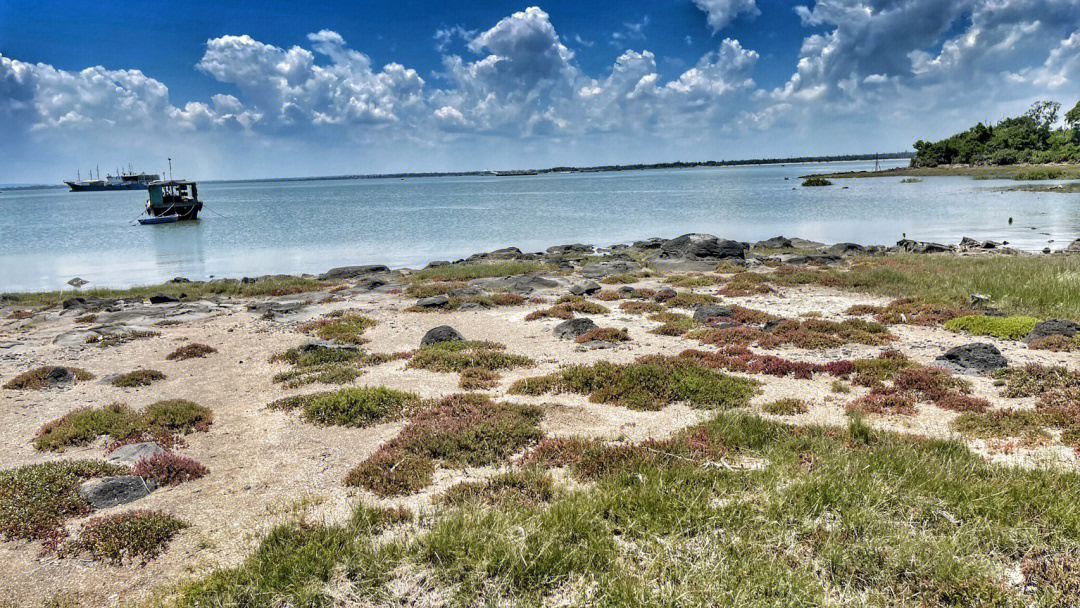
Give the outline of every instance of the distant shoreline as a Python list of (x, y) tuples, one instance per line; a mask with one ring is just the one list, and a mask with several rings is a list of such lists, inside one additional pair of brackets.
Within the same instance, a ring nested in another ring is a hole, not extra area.
[(1080, 179), (1080, 164), (1017, 164), (1015, 165), (942, 165), (934, 167), (898, 167), (877, 171), (854, 171), (816, 174), (812, 176), (833, 179), (873, 178), (882, 177), (922, 177), (945, 176), (967, 176), (977, 179), (1011, 179), (1015, 180)]
[[(856, 162), (874, 160), (899, 160), (913, 158), (914, 152), (894, 152), (890, 153), (751, 159), (690, 162), (681, 161), (645, 164), (609, 165), (579, 167), (561, 166), (542, 169), (490, 170), (447, 172), (418, 172), (296, 177), (200, 180), (204, 183), (258, 183), (376, 179), (391, 179), (437, 177), (511, 176), (527, 176), (560, 173), (592, 173), (683, 168), (731, 167), (767, 165), (831, 163), (838, 162)], [(68, 186), (53, 184), (0, 186), (2, 192), (64, 188)]]

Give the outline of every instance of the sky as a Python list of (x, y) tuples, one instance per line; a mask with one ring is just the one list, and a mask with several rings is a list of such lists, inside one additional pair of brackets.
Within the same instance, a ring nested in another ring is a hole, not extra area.
[(937, 139), (972, 125), (1023, 112), (1034, 100), (1053, 99), (1070, 108), (1080, 97), (1080, 0), (645, 0), (631, 1), (549, 0), (539, 3), (351, 0), (315, 2), (109, 2), (0, 0), (0, 183), (54, 183), (99, 165), (104, 173), (120, 165), (161, 172), (170, 156), (177, 172), (191, 178), (215, 179), (494, 169), (908, 151), (915, 139)]

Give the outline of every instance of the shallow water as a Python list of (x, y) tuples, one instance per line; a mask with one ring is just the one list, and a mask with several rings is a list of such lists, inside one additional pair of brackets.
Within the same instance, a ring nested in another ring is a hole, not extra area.
[(198, 191), (206, 206), (199, 221), (141, 227), (134, 221), (143, 208), (146, 192), (73, 193), (61, 190), (13, 191), (0, 193), (0, 291), (57, 289), (77, 275), (97, 286), (123, 286), (161, 282), (176, 276), (198, 279), (323, 271), (334, 266), (369, 263), (408, 267), (513, 245), (527, 251), (576, 242), (606, 245), (657, 236), (672, 237), (688, 232), (705, 232), (737, 240), (758, 240), (782, 234), (826, 242), (850, 241), (865, 244), (891, 244), (903, 237), (954, 243), (963, 236), (1007, 241), (1022, 249), (1060, 248), (1080, 236), (1080, 194), (996, 192), (991, 189), (1014, 182), (977, 181), (964, 177), (934, 177), (915, 184), (899, 184), (899, 178), (837, 180), (833, 187), (801, 188), (798, 176), (812, 172), (867, 169), (873, 162), (526, 176), (314, 181), (278, 183), (201, 183)]

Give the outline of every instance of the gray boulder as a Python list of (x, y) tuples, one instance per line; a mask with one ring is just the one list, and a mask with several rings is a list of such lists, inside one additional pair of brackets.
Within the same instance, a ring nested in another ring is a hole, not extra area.
[(421, 341), (421, 345), (424, 346), (445, 342), (464, 341), (464, 339), (460, 333), (453, 328), (447, 325), (443, 325), (434, 328), (425, 333)]
[(840, 256), (861, 253), (865, 251), (865, 248), (861, 245), (854, 243), (844, 242), (842, 243), (838, 243), (833, 245), (827, 249), (827, 253)]
[(154, 456), (158, 454), (163, 454), (167, 451), (157, 444), (152, 442), (140, 442), (121, 446), (106, 456), (106, 461), (113, 464), (133, 466), (140, 460)]
[(994, 345), (987, 343), (971, 343), (950, 349), (937, 359), (945, 366), (959, 373), (965, 373), (986, 374), (1008, 366), (1007, 360)]
[(469, 286), (480, 287), (487, 290), (506, 291), (521, 294), (529, 294), (536, 290), (555, 288), (560, 284), (551, 278), (533, 275), (515, 275), (517, 276), (478, 279), (471, 281)]
[(720, 260), (743, 260), (745, 256), (745, 249), (742, 243), (715, 237), (707, 234), (686, 234), (666, 242), (661, 246), (660, 251), (652, 264), (657, 268), (663, 270), (708, 271), (714, 269)]
[(95, 509), (104, 509), (129, 503), (149, 495), (156, 487), (154, 483), (146, 481), (141, 477), (133, 475), (106, 477), (87, 481), (80, 485), (78, 492), (80, 497), (88, 503)]
[(1065, 251), (1070, 252), (1080, 253), (1080, 238), (1078, 238), (1065, 248)]
[(423, 308), (443, 308), (449, 304), (449, 297), (445, 295), (438, 295), (420, 299), (416, 302), (416, 306)]
[(753, 244), (753, 248), (758, 249), (762, 248), (775, 249), (788, 249), (793, 248), (791, 239), (782, 236), (778, 236), (765, 240), (759, 241)]
[(1035, 325), (1032, 331), (1022, 339), (1026, 344), (1038, 339), (1056, 335), (1072, 338), (1080, 331), (1080, 324), (1068, 320), (1060, 319), (1054, 319), (1041, 322)]
[(553, 331), (554, 335), (558, 338), (568, 340), (573, 340), (593, 329), (598, 327), (591, 319), (583, 317), (578, 317), (563, 322), (556, 326)]
[(602, 290), (602, 286), (594, 281), (588, 281), (586, 282), (573, 285), (569, 288), (571, 294), (580, 296), (587, 295), (591, 295)]
[(362, 277), (373, 274), (385, 273), (389, 272), (389, 268), (384, 265), (358, 265), (354, 266), (337, 267), (331, 269), (319, 276), (319, 280), (341, 280)]
[(820, 242), (795, 237), (791, 239), (792, 246), (799, 249), (821, 249), (825, 247), (825, 244)]
[(729, 318), (733, 313), (732, 307), (721, 305), (704, 305), (696, 308), (693, 317), (694, 320), (702, 324), (712, 318)]
[(660, 249), (667, 241), (667, 239), (656, 237), (652, 237), (652, 238), (640, 241), (635, 241), (630, 248), (635, 250), (644, 251), (652, 251)]
[(582, 266), (580, 271), (583, 277), (587, 279), (597, 279), (613, 275), (636, 273), (641, 270), (641, 266), (636, 262), (628, 260), (616, 260), (606, 260), (588, 263)]

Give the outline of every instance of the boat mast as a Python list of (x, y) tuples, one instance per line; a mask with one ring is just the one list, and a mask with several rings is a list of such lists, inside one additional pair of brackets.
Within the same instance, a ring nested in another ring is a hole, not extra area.
[(168, 160), (169, 172), (169, 178), (171, 182), (173, 180), (173, 176), (171, 162), (171, 157), (170, 157), (166, 160)]

